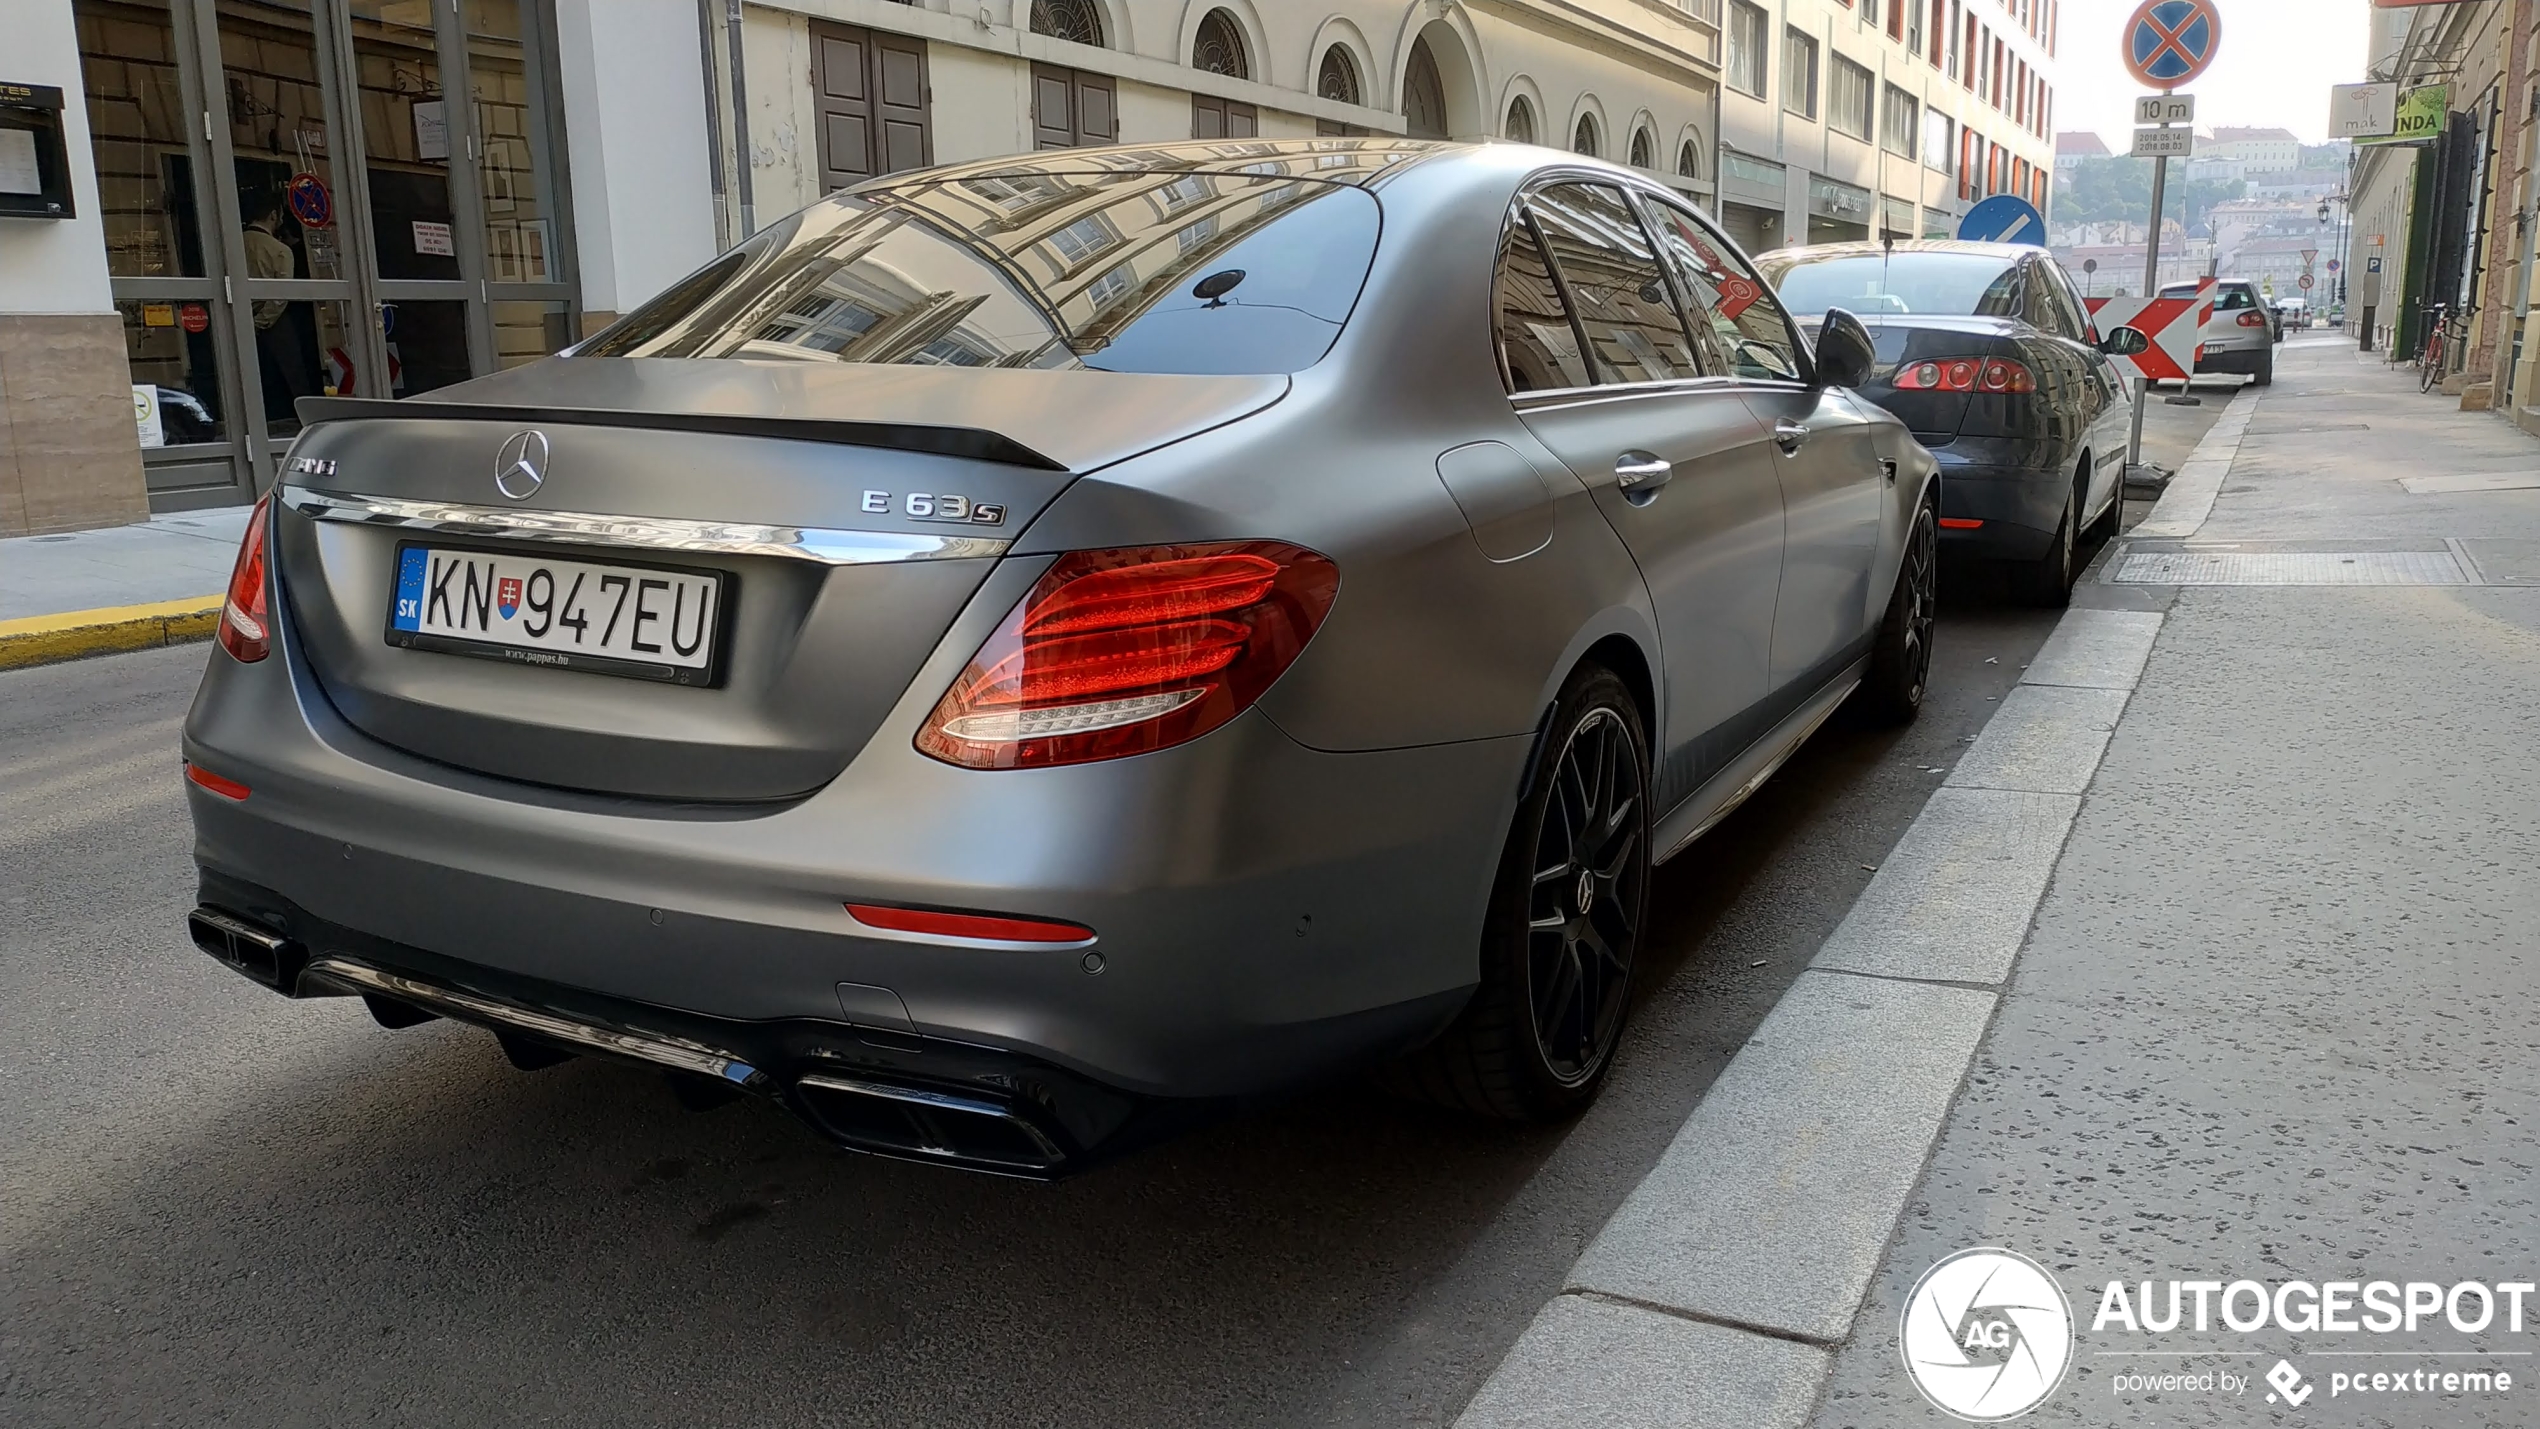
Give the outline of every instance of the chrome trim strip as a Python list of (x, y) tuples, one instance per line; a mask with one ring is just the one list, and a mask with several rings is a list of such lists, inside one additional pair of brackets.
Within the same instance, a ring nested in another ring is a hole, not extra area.
[(1012, 542), (1003, 538), (842, 530), (711, 522), (669, 518), (499, 508), (348, 493), (322, 492), (287, 484), (278, 490), (283, 506), (312, 519), (452, 535), (721, 555), (772, 556), (836, 566), (1002, 556)]
[(392, 974), (337, 955), (326, 955), (312, 961), (302, 974), (342, 984), (354, 990), (392, 997), (466, 1020), (511, 1027), (598, 1052), (692, 1072), (746, 1086), (759, 1074), (753, 1066), (699, 1044), (660, 1035), (587, 1024)]

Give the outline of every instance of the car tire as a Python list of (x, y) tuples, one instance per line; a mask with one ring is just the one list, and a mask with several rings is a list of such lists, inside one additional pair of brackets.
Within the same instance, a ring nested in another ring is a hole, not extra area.
[(1867, 710), (1879, 721), (1899, 726), (1916, 719), (1927, 690), (1937, 603), (1937, 524), (1932, 502), (1927, 496), (1918, 506), (1907, 537), (1897, 582), (1876, 636), (1870, 668), (1861, 688)]
[(2272, 385), (2273, 373), (2275, 362), (2273, 350), (2271, 348), (2261, 356), (2254, 375), (2253, 385), (2260, 387), (2268, 387)]
[(2077, 491), (2069, 492), (2063, 513), (2047, 551), (2033, 561), (2014, 563), (2008, 572), (2013, 594), (2023, 603), (2048, 609), (2067, 605), (2078, 570), (2076, 525), (2080, 517)]
[(1439, 1037), (1395, 1066), (1387, 1079), (1404, 1092), (1446, 1107), (1501, 1120), (1541, 1123), (1584, 1108), (1602, 1085), (1622, 1031), (1637, 940), (1645, 921), (1650, 868), (1649, 753), (1641, 713), (1622, 679), (1598, 665), (1575, 671), (1554, 706), (1540, 760), (1508, 837), (1491, 894), (1482, 937), (1479, 986), (1455, 1022)]

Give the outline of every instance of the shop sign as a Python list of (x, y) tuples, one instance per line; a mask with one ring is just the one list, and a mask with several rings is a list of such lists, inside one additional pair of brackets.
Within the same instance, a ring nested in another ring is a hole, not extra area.
[(2433, 84), (2409, 90), (2400, 97), (2395, 110), (2392, 132), (2383, 135), (2355, 138), (2357, 145), (2429, 143), (2439, 138), (2450, 112), (2448, 84)]

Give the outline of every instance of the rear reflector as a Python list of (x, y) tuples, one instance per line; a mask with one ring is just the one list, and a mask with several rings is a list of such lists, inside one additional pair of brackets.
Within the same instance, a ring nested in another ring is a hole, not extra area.
[(843, 905), (857, 922), (879, 929), (919, 934), (1014, 942), (1055, 943), (1080, 943), (1094, 938), (1093, 930), (1079, 925), (1057, 921), (851, 903)]
[(935, 759), (976, 770), (1061, 765), (1149, 752), (1193, 739), (1231, 720), (1270, 687), (1310, 640), (1337, 593), (1337, 571), (1326, 557), (1283, 542), (1248, 542), (1072, 552), (1059, 558), (1006, 617), (943, 696), (917, 735), (916, 748)]
[(1939, 527), (1950, 529), (1979, 529), (1986, 523), (1979, 519), (1941, 517), (1938, 522)]
[(251, 794), (248, 786), (212, 773), (188, 762), (185, 766), (185, 775), (188, 780), (214, 793), (236, 801), (245, 801)]

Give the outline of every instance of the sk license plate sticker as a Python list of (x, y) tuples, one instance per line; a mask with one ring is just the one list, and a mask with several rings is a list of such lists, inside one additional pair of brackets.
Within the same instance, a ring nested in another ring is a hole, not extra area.
[(388, 631), (389, 642), (400, 646), (692, 684), (709, 684), (717, 662), (716, 639), (722, 615), (722, 574), (564, 560), (535, 555), (408, 546), (401, 547)]

